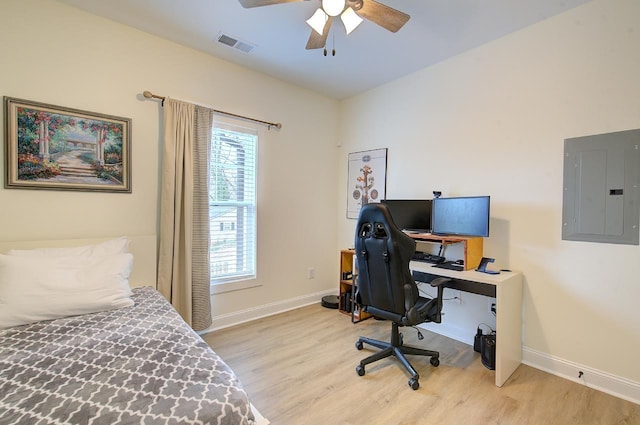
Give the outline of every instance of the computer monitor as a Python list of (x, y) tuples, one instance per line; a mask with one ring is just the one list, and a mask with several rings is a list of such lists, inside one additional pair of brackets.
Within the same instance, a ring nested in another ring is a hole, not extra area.
[(380, 201), (387, 205), (396, 226), (402, 230), (420, 233), (429, 233), (431, 228), (431, 207), (432, 201), (429, 199), (387, 199)]
[(490, 200), (490, 196), (475, 196), (472, 197), (437, 198), (433, 200), (432, 209), (432, 233), (439, 235), (448, 235), (481, 237), (489, 237), (489, 222)]

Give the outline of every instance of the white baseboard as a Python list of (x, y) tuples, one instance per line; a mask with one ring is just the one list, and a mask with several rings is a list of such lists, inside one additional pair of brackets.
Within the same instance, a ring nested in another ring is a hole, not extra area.
[(327, 291), (318, 292), (263, 305), (223, 315), (213, 316), (213, 325), (206, 329), (197, 333), (204, 334), (258, 319), (285, 312), (291, 310), (320, 302), (322, 298), (327, 295), (336, 295), (336, 290), (325, 290)]
[(262, 416), (262, 414), (257, 410), (253, 404), (251, 404), (251, 409), (254, 415), (255, 419), (256, 425), (270, 425), (270, 421)]
[[(522, 363), (574, 382), (580, 383), (589, 387), (640, 405), (640, 383), (604, 372), (597, 370), (526, 347), (523, 347), (523, 358)], [(579, 377), (581, 371), (583, 376)]]

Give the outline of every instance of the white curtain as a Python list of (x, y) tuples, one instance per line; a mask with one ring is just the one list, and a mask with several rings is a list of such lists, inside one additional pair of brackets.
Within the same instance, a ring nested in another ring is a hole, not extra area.
[(163, 119), (164, 138), (163, 145), (160, 226), (160, 241), (158, 265), (158, 290), (168, 299), (183, 318), (195, 330), (205, 329), (211, 325), (209, 240), (209, 211), (208, 192), (210, 147), (214, 110), (167, 98), (164, 102)]

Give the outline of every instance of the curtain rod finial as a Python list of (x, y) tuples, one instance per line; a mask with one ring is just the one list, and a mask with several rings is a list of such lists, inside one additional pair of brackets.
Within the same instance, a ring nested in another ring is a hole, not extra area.
[(148, 99), (149, 99), (153, 98), (153, 94), (150, 92), (145, 90), (144, 92), (143, 90), (143, 96)]

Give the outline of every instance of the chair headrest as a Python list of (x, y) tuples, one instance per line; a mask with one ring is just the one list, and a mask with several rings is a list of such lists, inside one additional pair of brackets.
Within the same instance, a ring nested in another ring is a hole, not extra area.
[(372, 233), (376, 237), (385, 237), (394, 232), (395, 231), (400, 231), (395, 224), (388, 208), (385, 204), (379, 203), (371, 203), (363, 206), (360, 212), (358, 220), (358, 236), (362, 237)]

